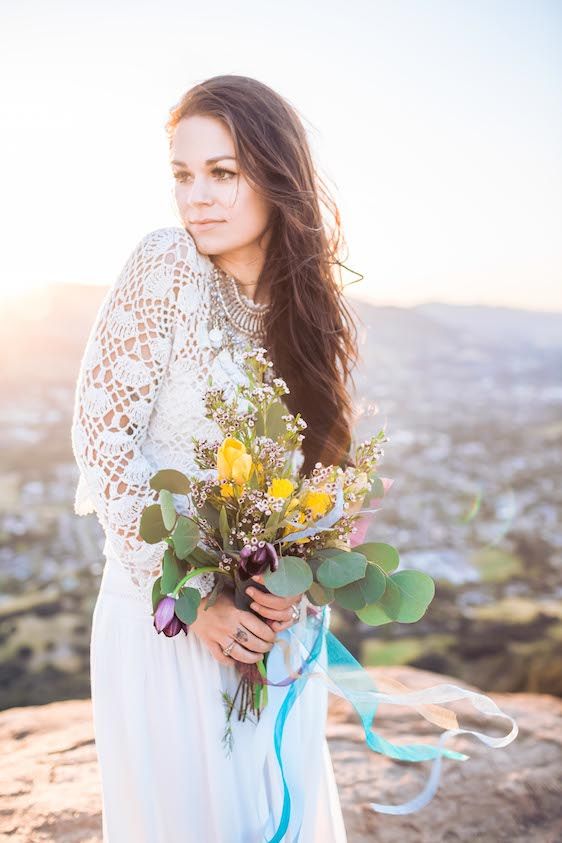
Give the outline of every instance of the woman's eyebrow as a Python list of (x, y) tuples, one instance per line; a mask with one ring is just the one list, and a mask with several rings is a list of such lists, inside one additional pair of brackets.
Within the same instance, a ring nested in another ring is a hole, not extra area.
[[(208, 165), (224, 159), (229, 159), (236, 160), (236, 157), (231, 155), (219, 155), (208, 159), (205, 163)], [(172, 160), (170, 164), (182, 166), (187, 166), (184, 162), (177, 160)]]

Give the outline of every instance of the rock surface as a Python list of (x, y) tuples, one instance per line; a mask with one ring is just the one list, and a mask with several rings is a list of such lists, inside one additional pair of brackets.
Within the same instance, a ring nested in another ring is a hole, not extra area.
[[(432, 801), (418, 812), (403, 817), (372, 812), (369, 802), (402, 803), (417, 795), (426, 782), (432, 762), (414, 764), (394, 761), (367, 750), (356, 714), (344, 700), (331, 694), (327, 733), (343, 808), (349, 843), (425, 843), (471, 841), (526, 843), (562, 841), (562, 700), (552, 696), (528, 694), (492, 694), (498, 706), (517, 720), (520, 735), (506, 748), (490, 749), (471, 735), (458, 735), (446, 745), (471, 756), (465, 763), (444, 759), (440, 788)], [(63, 843), (101, 843), (100, 784), (93, 734), (91, 700), (72, 700), (0, 711), (0, 838), (13, 843), (37, 843), (54, 840)], [(440, 729), (407, 709), (381, 705), (374, 725), (379, 734), (399, 744), (426, 740), (436, 744)], [(391, 677), (414, 689), (443, 681), (471, 687), (452, 678), (406, 667), (370, 668), (374, 680)], [(509, 730), (507, 721), (493, 721), (475, 713), (467, 702), (450, 704), (459, 715), (459, 726), (501, 736)]]

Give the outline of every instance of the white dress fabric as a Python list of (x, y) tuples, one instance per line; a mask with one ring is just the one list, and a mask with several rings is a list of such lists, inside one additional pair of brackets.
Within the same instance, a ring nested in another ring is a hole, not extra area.
[[(278, 828), (283, 802), (283, 785), (273, 743), (274, 721), (287, 689), (268, 686), (269, 701), (258, 723), (232, 716), (233, 748), (229, 756), (222, 742), (225, 717), (221, 691), (234, 692), (239, 676), (234, 666), (219, 664), (193, 631), (168, 638), (153, 627), (151, 592), (166, 544), (147, 545), (138, 535), (138, 522), (144, 506), (158, 501), (158, 492), (149, 488), (149, 478), (159, 469), (174, 468), (189, 475), (202, 475), (194, 462), (192, 436), (219, 442), (222, 431), (204, 416), (203, 396), (209, 376), (231, 396), (234, 385), (244, 379), (236, 352), (213, 348), (208, 336), (211, 260), (197, 251), (192, 237), (181, 227), (167, 227), (149, 233), (137, 244), (101, 305), (84, 351), (77, 383), (71, 434), (72, 448), (80, 473), (75, 502), (76, 515), (96, 514), (103, 528), (105, 565), (93, 615), (91, 642), (91, 685), (95, 739), (102, 787), (104, 843), (266, 843)], [(283, 762), (293, 808), (283, 843), (346, 843), (346, 834), (325, 731), (328, 689), (323, 682), (307, 681), (289, 714), (283, 744)], [(303, 660), (289, 631), (283, 631), (270, 653), (268, 662), (275, 681), (287, 675), (283, 656), (288, 646), (293, 668)], [(190, 581), (205, 595), (213, 588), (214, 574), (202, 574)], [(178, 512), (190, 513), (190, 501), (183, 496), (174, 496)]]

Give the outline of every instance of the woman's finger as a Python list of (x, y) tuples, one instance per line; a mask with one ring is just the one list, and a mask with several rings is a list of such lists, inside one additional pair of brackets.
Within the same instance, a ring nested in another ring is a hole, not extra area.
[(268, 624), (249, 611), (241, 610), (238, 615), (238, 620), (244, 627), (252, 632), (257, 637), (266, 642), (274, 643), (275, 639), (275, 635)]
[(286, 622), (280, 622), (276, 621), (272, 622), (272, 627), (276, 633), (284, 630), (289, 628), (294, 625), (295, 621), (291, 620)]
[[(230, 631), (231, 638), (239, 643), (247, 650), (262, 654), (269, 651), (273, 646), (274, 640), (265, 640), (255, 634), (242, 623), (238, 623), (235, 628)], [(274, 637), (271, 629), (267, 626), (268, 635), (270, 639)], [(268, 625), (263, 624), (264, 627)]]
[(226, 665), (232, 665), (232, 661), (230, 657), (224, 655), (220, 646), (218, 643), (212, 642), (209, 646), (211, 653), (217, 662)]
[(292, 619), (292, 609), (283, 609), (279, 610), (270, 608), (266, 606), (253, 602), (250, 607), (264, 617), (274, 620), (283, 622)]
[(302, 597), (302, 593), (286, 597), (281, 597), (268, 592), (264, 592), (256, 588), (251, 587), (245, 590), (249, 597), (254, 601), (264, 606), (272, 609), (281, 610), (288, 608), (293, 604), (298, 603)]
[(263, 652), (253, 652), (247, 649), (236, 641), (230, 651), (230, 657), (236, 660), (246, 663), (256, 663), (263, 658)]

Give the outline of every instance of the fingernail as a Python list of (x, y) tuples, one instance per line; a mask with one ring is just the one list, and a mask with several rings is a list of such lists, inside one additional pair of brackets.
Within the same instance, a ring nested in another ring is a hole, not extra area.
[(256, 609), (257, 607), (257, 603), (253, 602), (250, 605), (251, 608)]
[(255, 594), (255, 590), (251, 587), (247, 589), (247, 594), (250, 594), (248, 595), (253, 596)]

